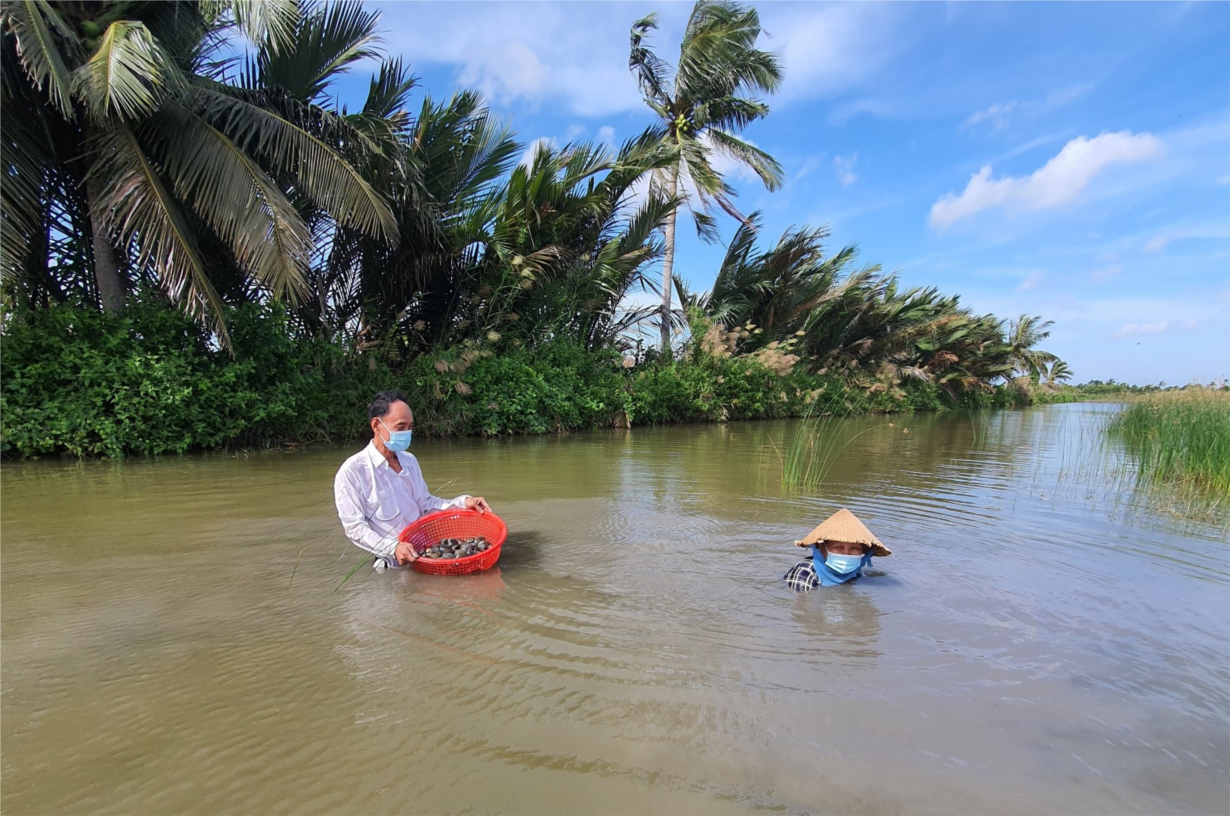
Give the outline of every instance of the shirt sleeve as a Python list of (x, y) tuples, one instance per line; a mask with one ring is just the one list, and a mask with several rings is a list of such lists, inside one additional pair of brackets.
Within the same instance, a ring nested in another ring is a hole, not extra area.
[(335, 478), (335, 501), (338, 515), (346, 535), (355, 545), (378, 556), (392, 558), (398, 542), (397, 535), (383, 535), (372, 528), (367, 519), (363, 494), (349, 469), (342, 468)]
[(446, 509), (464, 509), (466, 500), (471, 497), (467, 494), (463, 494), (451, 500), (441, 498), (430, 494), (417, 459), (409, 457), (408, 461), (403, 460), (402, 465), (407, 471), (411, 492), (421, 514), (425, 514)]

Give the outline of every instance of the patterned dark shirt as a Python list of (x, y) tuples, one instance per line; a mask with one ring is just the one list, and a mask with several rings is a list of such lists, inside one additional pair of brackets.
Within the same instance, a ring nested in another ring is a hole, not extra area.
[(819, 586), (820, 582), (811, 559), (807, 559), (796, 564), (787, 572), (784, 578), (790, 588), (798, 593), (812, 590)]

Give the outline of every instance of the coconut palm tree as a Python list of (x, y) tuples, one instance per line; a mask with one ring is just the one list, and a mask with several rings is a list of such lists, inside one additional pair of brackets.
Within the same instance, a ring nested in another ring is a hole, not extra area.
[(530, 345), (557, 337), (572, 338), (589, 350), (618, 344), (618, 335), (644, 314), (617, 314), (618, 305), (633, 287), (643, 284), (643, 270), (661, 255), (661, 242), (656, 236), (669, 212), (678, 202), (651, 195), (634, 205), (631, 189), (638, 179), (669, 162), (671, 151), (664, 148), (660, 133), (652, 130), (625, 142), (617, 151), (585, 143), (539, 148), (529, 165), (517, 165), (492, 199), (497, 206), (483, 232), (481, 254), (460, 279), (461, 297), (449, 294), (450, 310), (447, 320), (425, 318), (427, 323), (448, 326), (454, 341), (463, 336), (466, 328), (482, 337), (487, 331), (513, 336)]
[(323, 272), (327, 294), (318, 306), (347, 341), (368, 347), (396, 337), (410, 354), (453, 340), (458, 321), (453, 312), (481, 287), (472, 284), (486, 258), (485, 241), (499, 207), (502, 176), (511, 168), (522, 149), (505, 123), (490, 113), (477, 93), (465, 91), (440, 104), (427, 95), (403, 138), (401, 164), (413, 170), (390, 182), (386, 180), (401, 239), (396, 246), (354, 229), (336, 230)]
[[(647, 105), (654, 111), (676, 156), (671, 164), (653, 178), (668, 200), (682, 197), (700, 205), (691, 209), (700, 235), (709, 240), (716, 239), (714, 204), (741, 222), (745, 220), (732, 203), (735, 192), (714, 164), (719, 157), (750, 168), (771, 191), (780, 187), (782, 177), (779, 163), (771, 156), (737, 135), (750, 124), (767, 116), (770, 108), (753, 94), (775, 92), (783, 73), (774, 54), (755, 47), (762, 30), (756, 10), (728, 0), (701, 0), (695, 4), (685, 30), (677, 63), (671, 67), (646, 44), (646, 36), (658, 26), (655, 14), (637, 21), (631, 29), (629, 65), (636, 77)], [(674, 262), (677, 208), (673, 209), (665, 224), (661, 321), (662, 351), (668, 353), (670, 345), (670, 307)]]
[(463, 92), (442, 105), (427, 99), (405, 138), (405, 163), (414, 170), (394, 185), (390, 195), (402, 239), (396, 248), (346, 229), (336, 231), (326, 265), (327, 305), (344, 341), (366, 350), (380, 348), (389, 359), (406, 360), (432, 349), (487, 342), (494, 337), (528, 346), (553, 338), (568, 337), (590, 350), (615, 345), (628, 324), (647, 315), (616, 313), (628, 290), (644, 283), (643, 270), (661, 255), (660, 227), (674, 203), (653, 194), (639, 201), (629, 193), (637, 180), (668, 163), (671, 152), (654, 129), (624, 143), (618, 151), (586, 143), (541, 147), (527, 164), (515, 162), (524, 149), (474, 92)]
[(1049, 337), (1050, 333), (1047, 329), (1053, 325), (1053, 321), (1042, 321), (1041, 317), (1022, 314), (1017, 320), (1011, 321), (1008, 332), (1009, 360), (1013, 367), (1012, 372), (1013, 376), (1028, 376), (1034, 383), (1039, 379), (1046, 366), (1058, 359), (1055, 355), (1033, 348), (1039, 343)]
[[(396, 241), (396, 225), (389, 208), (352, 160), (372, 145), (368, 135), (331, 111), (228, 75), (236, 60), (220, 56), (234, 29), (248, 36), (257, 66), (294, 51), (304, 21), (325, 14), (319, 7), (282, 0), (192, 0), (173, 3), (55, 0), (5, 2), (2, 12), (4, 79), (2, 265), (6, 279), (28, 268), (43, 236), (69, 229), (79, 241), (78, 257), (89, 258), (95, 292), (104, 309), (117, 312), (123, 306), (125, 270), (152, 277), (186, 310), (211, 319), (222, 341), (227, 342), (218, 281), (294, 298), (301, 293), (313, 235), (295, 204), (300, 197), (328, 213), (335, 223)], [(243, 75), (250, 80), (257, 72), (250, 66)]]
[(1045, 370), (1045, 378), (1044, 382), (1046, 387), (1051, 390), (1058, 390), (1061, 384), (1071, 379), (1073, 375), (1072, 371), (1065, 361), (1056, 358)]

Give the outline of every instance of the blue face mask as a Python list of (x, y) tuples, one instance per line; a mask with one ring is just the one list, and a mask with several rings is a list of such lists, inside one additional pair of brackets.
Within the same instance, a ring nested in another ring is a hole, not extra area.
[(388, 428), (382, 420), (377, 419), (389, 434), (390, 438), (384, 441), (384, 447), (390, 451), (395, 452), (404, 452), (411, 446), (412, 430), (394, 431)]
[(830, 552), (825, 560), (825, 565), (838, 574), (844, 575), (858, 570), (862, 564), (863, 559), (863, 555), (842, 555)]
[(862, 574), (861, 569), (870, 563), (872, 556), (870, 552), (860, 556), (846, 556), (830, 554), (826, 557), (816, 545), (811, 546), (813, 566), (816, 574), (822, 586), (831, 586), (843, 584), (858, 577)]

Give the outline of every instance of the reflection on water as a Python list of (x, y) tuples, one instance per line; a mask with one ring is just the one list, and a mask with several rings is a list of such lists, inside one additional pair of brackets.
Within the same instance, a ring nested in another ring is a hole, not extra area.
[[(880, 630), (880, 612), (875, 605), (870, 594), (874, 589), (864, 591), (851, 589), (847, 592), (817, 592), (799, 595), (791, 610), (801, 641), (814, 649), (820, 649), (835, 658), (844, 656), (857, 662), (880, 656), (876, 646)], [(871, 583), (874, 579), (868, 577), (863, 584)]]
[[(1, 471), (3, 544), (0, 805), (8, 812), (746, 812), (1225, 812), (1230, 774), (1230, 561), (1223, 521), (1187, 523), (1124, 507), (1098, 483), (1067, 478), (1103, 406), (1057, 406), (1031, 411), (846, 420), (848, 447), (816, 496), (781, 492), (777, 454), (801, 428), (797, 423), (733, 424), (496, 441), (450, 440), (415, 443), (429, 482), (440, 493), (482, 493), (512, 530), (497, 570), (453, 578), (361, 570), (336, 594), (331, 592), (356, 559), (332, 513), (332, 476), (348, 449), (123, 463), (6, 463)], [(839, 506), (852, 508), (895, 552), (857, 582), (796, 596), (780, 579), (801, 552), (789, 543)]]

